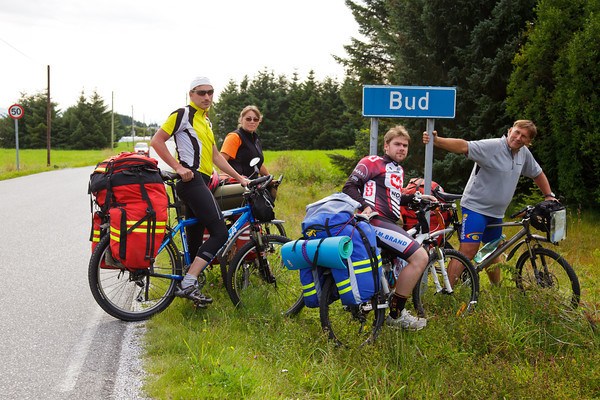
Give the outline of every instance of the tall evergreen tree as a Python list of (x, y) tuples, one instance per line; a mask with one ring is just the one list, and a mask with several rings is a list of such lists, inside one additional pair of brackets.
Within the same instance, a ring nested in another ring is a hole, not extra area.
[(282, 130), (282, 120), (287, 115), (288, 109), (287, 99), (288, 83), (284, 76), (275, 76), (274, 72), (263, 68), (250, 83), (248, 90), (248, 96), (244, 105), (256, 105), (260, 110), (263, 115), (263, 120), (258, 129), (264, 149), (269, 149), (278, 150), (283, 149), (281, 139), (285, 133)]
[(76, 105), (67, 109), (63, 115), (62, 127), (68, 135), (67, 143), (67, 147), (71, 149), (100, 149), (110, 147), (110, 139), (111, 119), (103, 100), (95, 91), (89, 101), (85, 98), (85, 94), (82, 92)]
[(339, 84), (334, 80), (330, 78), (326, 78), (320, 85), (320, 104), (317, 109), (320, 132), (314, 141), (314, 147), (318, 149), (336, 149), (347, 148), (353, 145), (355, 133), (351, 126), (345, 118), (345, 105), (341, 96)]
[[(455, 120), (436, 120), (436, 127), (443, 135), (473, 139), (497, 136), (506, 129), (510, 122), (504, 110), (505, 88), (512, 69), (511, 60), (518, 47), (520, 33), (533, 15), (534, 0), (482, 0), (475, 7), (471, 1), (463, 0), (451, 2), (440, 0), (369, 0), (358, 3), (351, 0), (346, 1), (359, 25), (359, 32), (366, 37), (363, 42), (353, 38), (351, 46), (344, 46), (350, 57), (342, 61), (350, 74), (363, 84), (455, 86), (457, 87), (457, 107)], [(447, 153), (434, 169), (434, 176), (449, 190), (461, 190), (468, 176), (468, 160)], [(420, 140), (420, 132), (426, 127), (423, 120), (402, 120), (397, 122), (407, 126), (415, 139)], [(422, 158), (423, 146), (417, 146), (415, 142), (411, 150), (415, 159)]]
[[(18, 121), (19, 133), (19, 148), (26, 149), (47, 147), (47, 95), (41, 92), (30, 96), (23, 93), (18, 102), (24, 109), (24, 116)], [(7, 116), (0, 120), (0, 147), (9, 148), (15, 148), (16, 144), (15, 137), (15, 126), (14, 121), (11, 117)], [(53, 120), (56, 116), (56, 103), (51, 102), (51, 117)]]
[(537, 17), (527, 34), (527, 42), (515, 59), (515, 70), (510, 79), (508, 109), (512, 115), (523, 115), (535, 121), (539, 132), (532, 149), (542, 164), (551, 183), (569, 202), (596, 207), (600, 198), (600, 175), (597, 158), (599, 133), (598, 128), (599, 79), (600, 73), (597, 46), (600, 36), (598, 25), (600, 13), (600, 0), (541, 0), (536, 10)]

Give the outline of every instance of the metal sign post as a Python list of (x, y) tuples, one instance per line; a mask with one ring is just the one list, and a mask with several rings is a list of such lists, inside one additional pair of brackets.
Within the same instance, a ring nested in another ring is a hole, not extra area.
[[(378, 118), (427, 118), (426, 130), (432, 138), (436, 118), (447, 118), (451, 119), (455, 117), (456, 101), (456, 87), (396, 86), (364, 85), (363, 90), (363, 107), (362, 114), (366, 117), (371, 117), (370, 150), (372, 155), (377, 154)], [(424, 194), (431, 194), (433, 151), (433, 139), (426, 145), (424, 172)], [(429, 223), (429, 213), (427, 213), (427, 220)]]
[(16, 168), (19, 172), (20, 165), (19, 158), (19, 145), (18, 124), (18, 120), (24, 116), (24, 110), (22, 106), (18, 104), (14, 104), (9, 107), (8, 112), (10, 117), (14, 119), (15, 127), (15, 133), (16, 155)]

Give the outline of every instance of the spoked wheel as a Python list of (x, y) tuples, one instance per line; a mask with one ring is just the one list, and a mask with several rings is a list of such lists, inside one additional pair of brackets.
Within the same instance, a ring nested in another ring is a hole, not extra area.
[(298, 299), (298, 294), (302, 292), (301, 284), (296, 271), (290, 271), (285, 267), (281, 257), (281, 247), (291, 239), (276, 235), (266, 235), (261, 237), (263, 242), (262, 246), (253, 239), (238, 250), (228, 268), (226, 284), (227, 291), (234, 305), (248, 307), (262, 307), (266, 309), (274, 309), (282, 313), (289, 309)]
[(138, 321), (147, 319), (167, 308), (173, 300), (173, 295), (176, 285), (176, 281), (170, 278), (157, 277), (152, 274), (162, 274), (169, 275), (182, 273), (177, 251), (171, 243), (158, 255), (152, 268), (148, 269), (130, 271), (124, 268), (116, 266), (111, 256), (109, 245), (109, 236), (105, 234), (93, 252), (88, 269), (88, 281), (93, 296), (100, 307), (110, 315), (124, 321)]
[(527, 251), (520, 256), (516, 264), (516, 284), (518, 288), (524, 291), (529, 291), (540, 290), (553, 295), (561, 304), (575, 308), (578, 307), (580, 296), (580, 286), (577, 276), (569, 263), (561, 256), (550, 249), (539, 247), (531, 249), (531, 254)]
[[(441, 253), (437, 251), (432, 253), (427, 266), (420, 280), (413, 290), (413, 302), (418, 316), (423, 317), (433, 315), (448, 315), (463, 316), (474, 310), (478, 300), (479, 290), (479, 277), (471, 262), (461, 253), (456, 250), (448, 249), (439, 249)], [(442, 264), (447, 271), (451, 261), (454, 268), (459, 267), (462, 271), (457, 280), (451, 287), (451, 291), (447, 290), (442, 273)]]
[(263, 225), (263, 226), (267, 235), (275, 234), (280, 236), (287, 237), (287, 235), (283, 223), (279, 222), (266, 222), (261, 224)]
[(323, 330), (333, 342), (340, 346), (355, 347), (374, 342), (380, 331), (385, 319), (385, 312), (387, 305), (382, 294), (376, 295), (372, 301), (358, 305), (353, 305), (349, 306), (343, 305), (339, 299), (336, 283), (331, 275), (325, 275), (321, 294), (319, 300), (320, 321)]
[[(219, 260), (221, 275), (223, 283), (226, 285), (227, 279), (227, 273), (229, 265), (235, 256), (238, 250), (234, 247), (226, 254), (222, 256)], [(271, 231), (275, 234), (283, 237), (287, 237), (286, 233), (285, 228), (282, 222), (276, 221), (278, 222), (267, 222), (261, 223), (262, 231), (265, 235), (271, 235)], [(251, 231), (247, 230), (243, 233), (246, 235), (249, 235)]]

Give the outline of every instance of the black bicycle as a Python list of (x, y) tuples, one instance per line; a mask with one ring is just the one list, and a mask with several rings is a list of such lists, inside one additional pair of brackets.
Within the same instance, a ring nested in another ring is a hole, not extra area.
[[(581, 293), (579, 281), (574, 269), (565, 258), (555, 251), (547, 247), (548, 243), (556, 247), (560, 241), (566, 238), (566, 209), (555, 202), (550, 203), (553, 207), (547, 208), (548, 202), (544, 201), (534, 205), (529, 205), (510, 215), (510, 219), (521, 218), (517, 221), (510, 221), (492, 225), (489, 227), (521, 227), (518, 231), (508, 239), (501, 241), (494, 251), (490, 251), (481, 260), (477, 255), (472, 263), (478, 273), (492, 264), (497, 257), (507, 253), (505, 260), (510, 261), (516, 254), (523, 247), (523, 251), (517, 259), (514, 268), (514, 279), (517, 288), (525, 292), (534, 291), (541, 291), (552, 294), (561, 304), (575, 308), (578, 307)], [(451, 202), (455, 201), (462, 196), (434, 190), (433, 194), (441, 200)], [(460, 232), (461, 223), (453, 223), (453, 231)], [(543, 236), (534, 232), (534, 229), (543, 232)], [(453, 232), (449, 232), (445, 239), (449, 239)], [(457, 222), (455, 215), (453, 221)]]

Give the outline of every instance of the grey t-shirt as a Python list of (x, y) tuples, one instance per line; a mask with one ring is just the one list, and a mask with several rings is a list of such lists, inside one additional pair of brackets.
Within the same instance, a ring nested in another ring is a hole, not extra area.
[(507, 139), (504, 135), (502, 138), (478, 140), (468, 142), (468, 152), (467, 157), (475, 162), (471, 175), (463, 193), (461, 205), (469, 209), (490, 217), (503, 218), (506, 210), (513, 197), (520, 175), (528, 177), (533, 179), (542, 173), (542, 169), (527, 147), (522, 147), (517, 154), (513, 155), (507, 143)]

